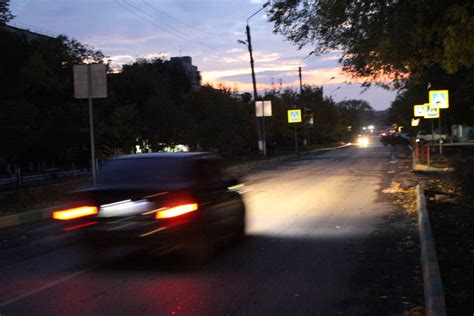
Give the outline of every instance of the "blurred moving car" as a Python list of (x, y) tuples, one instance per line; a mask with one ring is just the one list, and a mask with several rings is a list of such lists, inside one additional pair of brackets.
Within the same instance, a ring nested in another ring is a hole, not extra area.
[(444, 142), (448, 139), (447, 135), (443, 134), (438, 134), (435, 132), (421, 131), (417, 133), (416, 138), (416, 142), (423, 144), (431, 142), (439, 142), (441, 139), (441, 142)]
[(408, 134), (402, 134), (395, 131), (390, 130), (380, 134), (380, 140), (384, 146), (391, 145), (393, 146), (398, 145), (409, 144), (410, 140), (410, 138)]
[(65, 222), (65, 230), (74, 230), (79, 229), (83, 232), (82, 239), (89, 249), (96, 250), (119, 244), (127, 244), (144, 245), (159, 254), (183, 250), (198, 256), (204, 256), (211, 253), (212, 249), (223, 241), (239, 241), (245, 237), (245, 206), (242, 198), (238, 191), (241, 186), (236, 178), (230, 176), (225, 172), (222, 159), (216, 155), (208, 153), (153, 153), (151, 154), (128, 155), (109, 160), (105, 164), (98, 177), (97, 184), (68, 194), (67, 199), (71, 201), (69, 207), (53, 212), (53, 218)]

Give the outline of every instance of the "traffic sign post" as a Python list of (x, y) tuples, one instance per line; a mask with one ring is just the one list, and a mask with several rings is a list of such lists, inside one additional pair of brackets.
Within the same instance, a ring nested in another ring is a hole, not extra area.
[(299, 109), (294, 109), (292, 110), (288, 110), (288, 123), (298, 123), (302, 122), (301, 110)]
[(425, 104), (426, 111), (424, 117), (426, 119), (430, 119), (439, 118), (440, 114), (440, 109), (435, 106), (433, 106), (428, 103)]
[[(302, 118), (301, 111), (300, 109), (295, 109), (291, 110), (288, 110), (288, 123), (293, 124), (302, 122)], [(296, 125), (294, 125), (294, 129), (295, 145), (295, 152), (298, 153), (298, 149), (297, 130)]]
[(429, 92), (429, 104), (436, 107), (440, 109), (445, 109), (449, 108), (449, 91), (447, 90), (432, 90), (430, 91)]
[(414, 116), (417, 117), (424, 117), (426, 113), (426, 108), (425, 104), (421, 104), (423, 105), (414, 105)]
[(262, 125), (262, 151), (264, 156), (266, 156), (266, 148), (265, 117), (273, 116), (272, 115), (272, 107), (271, 102), (270, 100), (267, 100), (263, 101), (256, 101), (255, 103), (256, 117), (261, 117), (262, 122), (261, 127)]
[(107, 90), (106, 67), (104, 64), (85, 64), (83, 65), (73, 65), (74, 87), (74, 95), (76, 99), (88, 99), (89, 111), (90, 137), (91, 159), (93, 179), (93, 183), (96, 184), (97, 166), (96, 167), (95, 150), (94, 128), (93, 119), (93, 105), (92, 98), (107, 98)]
[[(430, 106), (435, 107), (437, 108), (439, 113), (439, 109), (445, 109), (449, 108), (449, 91), (447, 90), (433, 90), (429, 91), (429, 102)], [(442, 141), (441, 134), (442, 136), (441, 123), (441, 118), (438, 112), (439, 144), (439, 153), (442, 154)]]

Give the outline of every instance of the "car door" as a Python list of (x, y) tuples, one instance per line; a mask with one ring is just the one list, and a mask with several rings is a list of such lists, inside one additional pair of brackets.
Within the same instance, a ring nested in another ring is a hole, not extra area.
[(216, 237), (224, 237), (232, 232), (232, 230), (235, 225), (241, 210), (241, 204), (240, 197), (237, 193), (228, 191), (229, 182), (230, 178), (226, 176), (221, 159), (208, 158), (197, 161), (201, 201), (200, 202), (203, 208), (203, 213), (207, 228), (210, 234)]

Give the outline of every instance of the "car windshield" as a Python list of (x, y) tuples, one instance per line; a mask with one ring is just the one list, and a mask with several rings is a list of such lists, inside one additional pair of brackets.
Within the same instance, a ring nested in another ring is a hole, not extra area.
[(142, 158), (136, 159), (113, 159), (106, 161), (98, 176), (97, 183), (109, 185), (151, 185), (166, 186), (180, 184), (191, 181), (192, 179), (190, 172), (189, 164), (182, 159), (164, 158), (154, 159)]

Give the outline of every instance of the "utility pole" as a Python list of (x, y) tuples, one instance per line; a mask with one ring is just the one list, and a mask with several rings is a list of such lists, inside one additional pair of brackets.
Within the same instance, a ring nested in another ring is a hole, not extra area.
[(299, 77), (300, 91), (300, 95), (302, 95), (303, 86), (302, 83), (302, 68), (303, 67), (299, 66)]
[[(247, 45), (250, 57), (250, 60), (252, 76), (253, 87), (254, 101), (256, 107), (257, 95), (257, 90), (255, 74), (251, 38), (250, 32), (249, 21), (252, 17), (256, 15), (271, 3), (270, 1), (267, 1), (261, 8), (247, 18), (246, 29), (247, 41), (245, 42), (240, 40), (237, 42)], [(261, 123), (257, 116), (257, 132), (259, 150), (261, 146), (261, 148), (263, 155), (266, 156), (265, 123), (265, 115), (264, 111), (263, 102), (262, 103), (262, 111), (263, 115), (261, 121)]]
[[(302, 109), (302, 113), (303, 121), (302, 125), (303, 129), (303, 146), (307, 146), (307, 134), (306, 123), (304, 119), (305, 115), (305, 109), (306, 109), (305, 105), (301, 103), (300, 106)], [(299, 72), (299, 76), (300, 94), (300, 99), (301, 101), (303, 91), (302, 76), (302, 68), (300, 65), (298, 68)], [(297, 138), (297, 134), (296, 125), (295, 126), (295, 136), (296, 154), (298, 151)], [(311, 55), (310, 53), (305, 59)]]
[[(252, 48), (251, 39), (250, 28), (248, 24), (246, 25), (247, 45), (250, 57), (251, 72), (252, 76), (253, 89), (254, 103), (256, 107), (257, 95), (257, 90), (255, 73), (254, 66), (253, 52)], [(257, 116), (257, 133), (259, 148), (261, 145), (262, 149), (263, 155), (266, 156), (266, 152), (265, 131), (265, 118), (263, 115), (261, 122)], [(263, 108), (262, 111), (263, 114)]]

